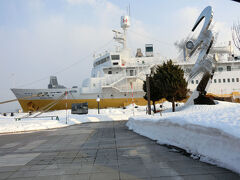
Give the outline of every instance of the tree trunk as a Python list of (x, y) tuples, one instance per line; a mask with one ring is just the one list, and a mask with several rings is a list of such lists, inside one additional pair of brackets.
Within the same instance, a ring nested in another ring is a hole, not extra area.
[(153, 102), (153, 107), (154, 109), (153, 110), (155, 114), (156, 112), (156, 110), (155, 101), (151, 101)]
[(173, 96), (172, 103), (172, 112), (175, 112), (175, 101)]

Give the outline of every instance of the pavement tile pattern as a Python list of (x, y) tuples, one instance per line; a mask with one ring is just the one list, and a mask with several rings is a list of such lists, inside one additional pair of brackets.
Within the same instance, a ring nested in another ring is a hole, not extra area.
[(195, 160), (171, 149), (165, 146), (161, 146), (154, 141), (128, 130), (125, 125), (126, 121), (120, 121), (118, 122), (110, 122), (86, 123), (63, 128), (27, 133), (7, 135), (0, 135), (0, 179), (19, 180), (43, 179), (50, 180), (118, 180), (136, 180), (138, 179), (149, 180), (161, 179), (168, 180), (235, 180), (240, 179), (240, 176), (228, 170)]

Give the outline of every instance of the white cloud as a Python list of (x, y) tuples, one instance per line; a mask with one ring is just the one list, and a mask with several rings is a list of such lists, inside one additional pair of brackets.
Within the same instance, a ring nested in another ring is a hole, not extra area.
[[(199, 15), (201, 11), (198, 8), (194, 7), (185, 7), (176, 12), (175, 16), (174, 14), (174, 19), (178, 20), (177, 21), (173, 23), (175, 23), (177, 27), (176, 26), (177, 31), (176, 31), (179, 37), (183, 37), (182, 38), (192, 34), (191, 29), (192, 31), (193, 26)], [(197, 34), (196, 32), (195, 34)]]
[(232, 36), (230, 27), (224, 22), (219, 22), (219, 21), (217, 22), (212, 23), (214, 24), (213, 29), (215, 33), (219, 33), (218, 37), (217, 38), (217, 42), (220, 43), (229, 43), (227, 42), (232, 40)]

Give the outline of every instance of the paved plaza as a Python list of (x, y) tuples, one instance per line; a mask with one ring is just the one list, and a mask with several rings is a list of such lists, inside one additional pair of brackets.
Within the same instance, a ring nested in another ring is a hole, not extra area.
[(193, 180), (231, 180), (240, 179), (240, 176), (228, 170), (207, 164), (191, 158), (164, 146), (158, 145), (156, 142), (128, 130), (125, 125), (126, 121), (120, 121), (118, 122), (110, 122), (88, 123), (61, 128), (28, 133), (5, 135), (0, 135), (0, 179), (13, 179), (18, 180), (22, 179), (26, 180), (30, 179), (63, 180), (71, 179), (82, 180), (104, 180), (147, 179), (182, 180), (180, 179)]

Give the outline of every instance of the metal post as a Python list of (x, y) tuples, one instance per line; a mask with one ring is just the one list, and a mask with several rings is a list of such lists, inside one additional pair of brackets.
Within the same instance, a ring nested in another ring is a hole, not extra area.
[(100, 109), (99, 104), (100, 104), (98, 100), (98, 114), (100, 114)]
[(99, 95), (98, 95), (96, 100), (98, 104), (98, 114), (100, 114), (100, 99)]
[(147, 93), (148, 107), (148, 114), (151, 115), (151, 110), (150, 97), (150, 89), (149, 76), (150, 75), (146, 74), (146, 83)]
[(132, 94), (131, 97), (132, 95), (132, 106), (133, 110), (132, 108), (133, 112), (133, 117), (135, 115), (134, 112), (134, 103), (133, 90), (133, 82), (130, 82)]
[(65, 94), (66, 92), (65, 96), (66, 94), (66, 125), (68, 123), (67, 120), (68, 120), (67, 115), (67, 94), (68, 92), (66, 90)]

